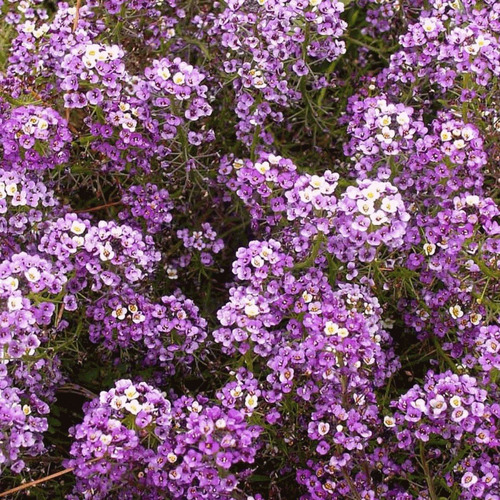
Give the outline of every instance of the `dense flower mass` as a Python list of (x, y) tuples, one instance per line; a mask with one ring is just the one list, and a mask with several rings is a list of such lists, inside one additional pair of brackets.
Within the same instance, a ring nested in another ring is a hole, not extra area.
[(234, 500), (296, 499), (305, 500), (498, 500), (500, 496), (500, 215), (499, 199), (500, 117), (500, 1), (494, 0), (230, 0), (213, 2), (180, 0), (92, 0), (84, 1), (0, 0), (0, 496), (11, 498)]
[(70, 453), (75, 457), (68, 463), (74, 467), (77, 480), (75, 492), (86, 498), (106, 498), (115, 497), (116, 485), (126, 486), (128, 491), (116, 493), (116, 498), (135, 498), (145, 487), (151, 498), (161, 498), (167, 491), (170, 498), (231, 498), (231, 493), (238, 485), (238, 478), (230, 472), (231, 467), (238, 462), (253, 463), (256, 450), (254, 443), (260, 432), (255, 426), (248, 426), (243, 412), (235, 410), (226, 411), (219, 407), (210, 405), (192, 398), (180, 397), (172, 404), (162, 393), (142, 381), (136, 385), (129, 380), (119, 380), (112, 390), (100, 393), (99, 398), (86, 405), (84, 421), (70, 432), (76, 438)]

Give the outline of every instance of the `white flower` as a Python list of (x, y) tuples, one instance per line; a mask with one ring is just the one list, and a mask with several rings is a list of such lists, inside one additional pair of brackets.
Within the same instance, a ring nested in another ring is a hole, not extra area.
[(254, 165), (255, 168), (259, 173), (264, 174), (268, 171), (270, 170), (270, 166), (268, 162), (266, 161), (262, 162), (263, 163), (256, 162)]
[(254, 87), (259, 89), (261, 88), (265, 88), (267, 85), (265, 80), (263, 76), (261, 76), (261, 72), (259, 70), (257, 73), (256, 71), (256, 76), (253, 81), (253, 83)]
[(386, 197), (382, 200), (381, 205), (381, 209), (388, 213), (395, 213), (397, 210), (397, 203), (393, 200), (387, 197)]
[(109, 242), (108, 241), (105, 245), (100, 248), (100, 255), (99, 255), (101, 260), (104, 261), (112, 260), (115, 256), (115, 254)]
[(385, 212), (381, 210), (376, 211), (370, 215), (370, 219), (373, 225), (381, 225), (390, 221), (387, 217)]
[(324, 178), (320, 177), (316, 175), (313, 175), (310, 180), (309, 182), (310, 186), (314, 188), (315, 189), (321, 189), (321, 188), (325, 182)]
[(442, 130), (440, 136), (440, 137), (443, 142), (450, 141), (452, 137), (451, 133), (447, 130)]
[(436, 20), (433, 18), (426, 18), (421, 21), (421, 22), (423, 30), (428, 33), (433, 32), (436, 27)]
[(138, 122), (130, 117), (128, 118), (126, 118), (122, 123), (122, 128), (123, 128), (132, 132), (134, 132), (136, 129), (137, 123)]
[(4, 280), (3, 279), (3, 284), (10, 287), (10, 291), (12, 291), (12, 292), (18, 289), (19, 281), (17, 278), (11, 277), (9, 277)]
[(466, 141), (469, 141), (473, 139), (475, 135), (474, 131), (475, 130), (470, 127), (467, 126), (463, 128), (461, 134), (462, 134), (462, 138)]
[(126, 409), (131, 413), (135, 415), (136, 415), (142, 410), (142, 406), (138, 401), (137, 399), (134, 399), (129, 402), (125, 404), (125, 409)]
[(398, 115), (396, 119), (396, 120), (399, 125), (407, 125), (410, 121), (409, 115), (405, 112), (403, 112), (399, 114)]
[(177, 269), (174, 268), (169, 266), (166, 271), (167, 271), (167, 277), (170, 279), (178, 279), (178, 273)]
[(233, 168), (237, 170), (243, 167), (244, 165), (244, 164), (243, 160), (239, 159), (235, 159), (232, 166), (233, 166)]
[(127, 311), (127, 310), (120, 305), (114, 310), (113, 310), (111, 314), (112, 316), (113, 317), (118, 319), (121, 320), (125, 319)]
[(13, 196), (17, 193), (18, 189), (16, 184), (14, 183), (10, 183), (5, 186), (5, 191), (8, 196)]
[(247, 408), (252, 410), (257, 407), (258, 403), (258, 398), (257, 396), (252, 394), (248, 394), (245, 399), (245, 405)]
[(90, 44), (86, 47), (85, 51), (85, 55), (91, 58), (97, 58), (97, 56), (101, 49), (100, 45), (96, 44)]
[(349, 334), (349, 331), (345, 328), (339, 328), (337, 332), (337, 335), (342, 338), (346, 338)]
[(40, 130), (47, 130), (49, 125), (49, 124), (45, 119), (41, 118), (40, 118), (38, 122), (37, 127)]
[(373, 202), (368, 200), (357, 200), (357, 205), (359, 212), (363, 214), (364, 215), (371, 215), (375, 210)]
[(134, 385), (130, 385), (124, 392), (125, 396), (130, 400), (138, 398), (139, 394), (136, 389)]
[(481, 314), (477, 313), (472, 313), (470, 316), (470, 321), (473, 325), (477, 325), (481, 322), (482, 316)]
[(123, 55), (122, 51), (118, 45), (112, 45), (114, 46), (110, 46), (106, 47), (106, 51), (108, 55), (108, 56), (111, 60), (115, 60)]
[(313, 189), (309, 186), (303, 190), (299, 191), (299, 196), (301, 200), (303, 203), (307, 203), (311, 202), (313, 195)]
[(478, 195), (467, 195), (465, 199), (466, 204), (469, 206), (476, 206), (478, 205), (480, 200)]
[(246, 315), (249, 317), (254, 317), (258, 315), (259, 315), (260, 311), (258, 306), (252, 301), (246, 305), (244, 310)]
[(185, 81), (185, 77), (183, 73), (179, 72), (178, 72), (174, 74), (173, 78), (173, 82), (177, 85), (183, 85)]
[(80, 235), (84, 233), (86, 229), (86, 228), (85, 224), (80, 221), (76, 220), (72, 222), (70, 229), (71, 232), (76, 235)]
[(461, 305), (456, 304), (458, 305), (452, 306), (449, 309), (450, 315), (451, 315), (453, 319), (457, 319), (461, 318), (464, 314), (460, 306)]
[(437, 395), (435, 398), (431, 399), (430, 404), (431, 408), (433, 408), (433, 414), (437, 416), (446, 410), (447, 406), (442, 395)]
[(239, 385), (230, 391), (231, 396), (235, 398), (238, 398), (242, 396), (242, 389)]
[(418, 398), (418, 399), (411, 403), (411, 404), (413, 407), (418, 409), (424, 413), (426, 413), (427, 409), (426, 403), (424, 399), (420, 398)]
[(259, 254), (263, 259), (268, 260), (271, 255), (273, 254), (273, 250), (271, 248), (267, 247), (263, 247), (260, 252)]
[(107, 434), (101, 434), (101, 436), (99, 438), (102, 444), (106, 446), (108, 446), (112, 441), (112, 436)]
[(382, 115), (384, 116), (379, 117), (378, 122), (379, 122), (379, 126), (384, 127), (386, 127), (390, 125), (392, 121), (390, 116), (386, 115)]
[(20, 12), (25, 13), (30, 6), (30, 3), (26, 1), (22, 1), (18, 4), (20, 5), (17, 7)]
[(258, 255), (254, 257), (251, 260), (252, 265), (256, 268), (260, 268), (264, 266), (265, 262), (263, 258), (260, 256)]
[(106, 51), (99, 51), (97, 54), (96, 59), (99, 61), (103, 62), (107, 60), (108, 59), (108, 55)]
[(150, 413), (153, 411), (155, 411), (155, 407), (152, 403), (148, 402), (144, 402), (143, 405), (143, 410), (148, 413)]
[(393, 427), (396, 425), (395, 420), (393, 417), (389, 416), (385, 416), (384, 419), (384, 425), (389, 428)]
[(40, 271), (36, 268), (34, 267), (30, 267), (24, 274), (26, 278), (29, 282), (36, 282), (40, 279), (41, 275)]
[(22, 28), (25, 33), (33, 33), (35, 29), (35, 24), (31, 21), (26, 21), (23, 26)]
[(371, 186), (362, 190), (362, 194), (364, 195), (366, 199), (373, 203), (375, 200), (379, 199), (380, 195), (380, 193), (376, 186), (372, 184)]
[(450, 398), (450, 405), (454, 408), (459, 408), (461, 405), (461, 397), (456, 395)]
[(490, 45), (491, 41), (490, 40), (485, 38), (482, 34), (478, 36), (476, 40), (476, 44), (479, 48), (484, 47)]
[(7, 304), (8, 310), (11, 311), (19, 310), (23, 308), (22, 300), (23, 300), (21, 296), (10, 296), (8, 299)]
[(226, 428), (226, 422), (222, 417), (215, 422), (215, 427), (220, 430)]
[(83, 237), (81, 236), (74, 236), (71, 238), (75, 243), (77, 247), (79, 247), (83, 246), (85, 241)]
[(479, 52), (480, 48), (478, 44), (469, 44), (471, 45), (466, 45), (464, 48), (466, 52), (472, 55), (476, 55)]
[(337, 334), (337, 333), (339, 329), (339, 325), (331, 321), (328, 321), (325, 323), (324, 332), (327, 336), (331, 336)]
[(395, 135), (395, 131), (386, 126), (382, 128), (381, 134), (377, 134), (376, 138), (381, 142), (383, 142), (387, 144), (389, 144), (392, 142), (393, 138)]
[(127, 397), (125, 396), (114, 396), (111, 401), (110, 404), (111, 407), (116, 410), (119, 410), (123, 408), (127, 402)]
[(167, 454), (167, 458), (168, 462), (172, 464), (176, 462), (177, 460), (177, 455), (175, 455), (175, 454), (171, 452)]
[(30, 135), (32, 135), (34, 132), (34, 127), (30, 122), (26, 123), (22, 126), (22, 130), (25, 134)]
[(270, 163), (273, 165), (278, 165), (280, 160), (283, 158), (279, 155), (269, 154), (268, 159), (269, 163)]
[(95, 67), (96, 63), (96, 59), (94, 58), (92, 58), (86, 55), (85, 54), (82, 58), (82, 61), (86, 69), (92, 69)]
[(189, 410), (196, 413), (200, 413), (201, 412), (203, 407), (197, 402), (199, 401), (194, 401), (190, 407), (188, 407)]
[(30, 406), (25, 404), (26, 405), (23, 405), (22, 409), (23, 413), (27, 416), (27, 415), (31, 414), (31, 408)]
[(431, 256), (435, 253), (436, 247), (436, 245), (432, 243), (427, 243), (423, 245), (423, 250), (425, 255), (427, 256)]
[(132, 320), (136, 325), (145, 321), (145, 315), (144, 315), (139, 311), (132, 315)]
[(327, 435), (330, 429), (330, 423), (320, 422), (318, 424), (318, 434), (322, 436), (323, 436)]

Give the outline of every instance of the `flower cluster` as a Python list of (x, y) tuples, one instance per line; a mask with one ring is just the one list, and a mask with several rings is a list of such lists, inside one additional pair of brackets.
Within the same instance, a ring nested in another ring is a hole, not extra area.
[(149, 234), (155, 234), (159, 232), (172, 221), (172, 215), (173, 203), (167, 190), (159, 187), (154, 184), (148, 184), (144, 186), (139, 185), (130, 187), (122, 196), (122, 203), (129, 208), (120, 212), (118, 217), (125, 222), (131, 222), (139, 220), (143, 220)]
[(329, 251), (342, 261), (347, 262), (356, 258), (363, 262), (370, 262), (376, 258), (378, 248), (382, 246), (392, 250), (402, 246), (410, 215), (407, 211), (401, 195), (396, 187), (388, 182), (374, 181), (368, 180), (358, 181), (358, 186), (350, 186), (342, 196), (338, 203), (336, 215), (334, 220), (336, 231), (329, 239), (328, 246)]
[[(476, 379), (467, 375), (456, 375), (448, 371), (438, 375), (432, 372), (426, 374), (425, 384), (421, 387), (417, 385), (394, 403), (395, 413), (384, 417), (384, 425), (396, 433), (399, 448), (408, 448), (423, 443), (433, 443), (438, 436), (448, 441), (452, 450), (447, 452), (453, 456), (453, 449), (459, 447), (461, 442), (466, 442), (471, 456), (480, 456), (489, 449), (498, 446), (497, 429), (500, 410), (498, 404), (489, 402), (487, 391), (479, 386)], [(499, 474), (498, 465), (494, 461), (487, 470), (474, 473), (463, 465), (447, 475), (447, 479), (451, 484), (460, 482), (464, 498), (480, 498), (496, 480)], [(470, 489), (472, 496), (467, 495)]]
[(208, 497), (231, 498), (231, 493), (238, 485), (238, 476), (229, 470), (238, 462), (253, 463), (256, 449), (251, 444), (259, 434), (259, 429), (246, 423), (244, 413), (236, 410), (226, 410), (192, 398), (180, 397), (172, 403), (158, 390), (143, 382), (135, 383), (129, 380), (118, 380), (113, 389), (101, 393), (99, 398), (86, 405), (84, 421), (70, 431), (75, 438), (71, 451), (74, 458), (67, 463), (75, 468), (77, 483), (74, 492), (86, 498), (109, 498), (118, 484), (127, 485), (126, 498), (132, 498), (145, 488), (156, 498), (167, 492), (171, 498), (192, 498)]
[(59, 204), (52, 190), (48, 189), (46, 184), (25, 172), (11, 171), (0, 169), (0, 229), (2, 237), (10, 239), (12, 246), (3, 248), (6, 254), (12, 252), (15, 247), (15, 241), (20, 241), (28, 236), (30, 232), (35, 229), (46, 213)]
[(67, 162), (69, 158), (69, 150), (68, 146), (71, 141), (72, 137), (65, 121), (54, 109), (37, 106), (21, 106), (14, 109), (6, 116), (0, 114), (0, 133), (3, 138), (3, 150), (4, 160), (10, 164), (19, 164), (15, 169), (42, 169), (53, 168), (57, 165)]
[[(252, 144), (254, 133), (261, 136), (268, 143), (273, 141), (272, 136), (264, 130), (269, 121), (279, 123), (283, 122), (285, 110), (302, 98), (302, 93), (295, 88), (294, 81), (306, 82), (306, 77), (325, 61), (332, 62), (345, 52), (345, 45), (341, 38), (347, 24), (339, 17), (344, 9), (344, 3), (334, 0), (290, 3), (284, 0), (261, 0), (254, 6), (247, 5), (243, 0), (230, 0), (220, 12), (210, 14), (200, 21), (200, 29), (208, 29), (208, 36), (213, 40), (212, 44), (221, 43), (226, 56), (222, 62), (225, 74), (232, 79), (238, 104), (235, 111), (238, 118), (237, 135), (243, 143)], [(323, 76), (323, 87), (328, 83)]]
[(230, 157), (223, 157), (219, 169), (218, 182), (226, 186), (238, 196), (248, 208), (253, 220), (257, 222), (264, 219), (267, 225), (274, 226), (280, 221), (286, 208), (286, 200), (283, 195), (285, 191), (292, 187), (298, 176), (296, 172), (297, 168), (290, 159), (262, 151), (255, 161)]
[(47, 419), (43, 416), (49, 412), (49, 406), (40, 402), (37, 406), (32, 408), (24, 394), (18, 389), (11, 386), (12, 382), (7, 375), (6, 365), (0, 364), (0, 399), (1, 403), (0, 420), (0, 471), (4, 470), (7, 465), (15, 473), (19, 472), (24, 468), (25, 463), (20, 456), (37, 456), (45, 450), (42, 440), (43, 433), (48, 427)]
[(475, 8), (474, 2), (467, 0), (461, 2), (436, 0), (429, 3), (429, 10), (423, 10), (416, 21), (409, 26), (407, 32), (400, 39), (402, 49), (391, 58), (391, 79), (398, 81), (407, 81), (413, 77), (406, 69), (412, 66), (418, 69), (418, 78), (428, 78), (442, 90), (446, 91), (455, 84), (455, 80), (468, 73), (481, 86), (488, 85), (492, 77), (498, 74), (498, 35), (500, 28), (498, 21), (499, 7), (492, 1), (492, 8)]
[[(187, 229), (181, 229), (177, 231), (177, 236), (182, 242), (185, 249), (192, 252), (196, 251), (200, 252), (199, 256), (201, 263), (205, 266), (210, 266), (214, 264), (214, 255), (220, 253), (224, 247), (224, 243), (222, 239), (217, 237), (217, 234), (209, 222), (203, 222), (199, 231), (190, 231)], [(182, 266), (184, 267), (189, 264), (190, 257), (189, 255), (184, 259), (182, 261)]]
[(87, 313), (90, 323), (88, 327), (90, 340), (110, 350), (134, 347), (143, 357), (141, 361), (149, 366), (161, 366), (165, 372), (173, 374), (178, 363), (189, 364), (193, 354), (197, 353), (204, 344), (207, 337), (206, 322), (199, 314), (199, 310), (192, 300), (186, 298), (179, 292), (173, 295), (161, 297), (160, 303), (151, 303), (148, 298), (128, 288), (119, 288), (107, 296), (88, 306)]
[[(64, 382), (60, 369), (60, 363), (58, 359), (49, 360), (41, 359), (34, 361), (21, 362), (16, 359), (8, 359), (8, 355), (2, 354), (0, 366), (0, 470), (2, 474), (8, 469), (15, 473), (22, 471), (26, 466), (26, 458), (33, 459), (46, 451), (46, 447), (43, 442), (43, 434), (48, 428), (48, 421), (47, 417), (50, 411), (49, 404), (55, 401), (55, 390)], [(13, 366), (16, 370), (10, 370)]]

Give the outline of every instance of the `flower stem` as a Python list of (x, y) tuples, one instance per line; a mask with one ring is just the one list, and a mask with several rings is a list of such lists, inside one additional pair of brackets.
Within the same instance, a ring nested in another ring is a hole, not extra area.
[(427, 462), (425, 458), (425, 450), (424, 445), (422, 441), (420, 441), (420, 455), (421, 463), (425, 476), (429, 492), (430, 500), (438, 500), (437, 494), (436, 494), (429, 467)]

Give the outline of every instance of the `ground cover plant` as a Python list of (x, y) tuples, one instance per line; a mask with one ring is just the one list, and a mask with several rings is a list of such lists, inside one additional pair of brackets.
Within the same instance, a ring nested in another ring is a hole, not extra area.
[(493, 0), (80, 0), (70, 3), (47, 0), (0, 0), (0, 498), (312, 500), (325, 499), (500, 499), (500, 212), (499, 208), (500, 112), (500, 1)]

